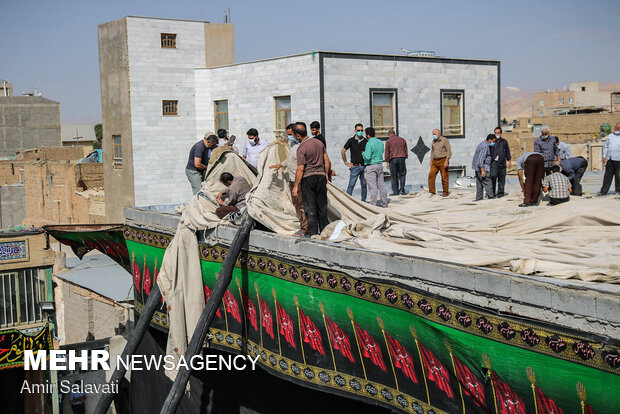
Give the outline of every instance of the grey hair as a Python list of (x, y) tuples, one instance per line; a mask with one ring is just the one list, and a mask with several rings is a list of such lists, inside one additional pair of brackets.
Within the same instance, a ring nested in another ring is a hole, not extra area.
[(541, 131), (541, 132), (546, 131), (546, 132), (550, 132), (550, 130), (549, 126), (546, 125), (542, 126)]

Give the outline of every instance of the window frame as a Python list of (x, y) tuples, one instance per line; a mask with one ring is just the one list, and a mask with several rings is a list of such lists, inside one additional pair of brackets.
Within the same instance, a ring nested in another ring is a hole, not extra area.
[(377, 133), (377, 138), (378, 138), (384, 141), (388, 140), (388, 136), (380, 136), (377, 131), (374, 121), (374, 116), (373, 93), (392, 93), (392, 108), (393, 114), (392, 114), (394, 123), (393, 127), (397, 136), (399, 132), (398, 109), (398, 88), (369, 88), (369, 116), (370, 120), (369, 125), (374, 128)]
[[(229, 118), (228, 113), (229, 115), (228, 107), (229, 103), (228, 99), (222, 99), (218, 100), (214, 100), (214, 121), (215, 131), (219, 130), (220, 129), (224, 129), (229, 130)], [(221, 102), (226, 102), (227, 106), (227, 108), (225, 112), (221, 111), (218, 111), (218, 103), (220, 103)], [(224, 126), (219, 125), (219, 115), (221, 114), (225, 114), (225, 121), (226, 125)]]
[[(122, 135), (118, 134), (112, 136), (112, 143), (114, 152), (113, 153), (113, 168), (118, 169), (122, 169), (123, 165), (123, 161), (122, 140)], [(117, 137), (119, 139), (119, 143), (115, 142)], [(120, 152), (120, 158), (118, 155)], [(119, 150), (117, 153), (117, 149)]]
[[(274, 130), (277, 132), (285, 132), (286, 125), (292, 121), (292, 95), (280, 95), (278, 96), (274, 96), (274, 114), (275, 118), (274, 121)], [(290, 109), (278, 109), (278, 98), (289, 98), (290, 104)], [(282, 129), (278, 129), (278, 112), (284, 112), (285, 114), (284, 116), (285, 122)], [(287, 123), (286, 121), (287, 117), (286, 114), (288, 111), (291, 121)]]
[[(162, 116), (165, 117), (172, 117), (179, 116), (179, 107), (178, 100), (172, 100), (168, 99), (170, 100), (162, 100)], [(166, 104), (170, 104), (174, 105), (175, 111), (174, 113), (166, 113)]]
[[(441, 135), (447, 138), (465, 138), (466, 125), (465, 118), (466, 113), (465, 108), (465, 89), (440, 89), (440, 127)], [(444, 106), (443, 101), (444, 94), (455, 94), (457, 93), (461, 95), (461, 116), (462, 134), (449, 134), (449, 135), (444, 132), (443, 113)]]
[(558, 105), (564, 105), (564, 98), (558, 98)]
[[(0, 272), (0, 288), (3, 300), (0, 304), (0, 310), (2, 318), (0, 321), (0, 327), (5, 328), (14, 326), (35, 324), (46, 320), (46, 316), (40, 307), (40, 303), (46, 300), (47, 284), (46, 280), (40, 278), (40, 273), (37, 268), (30, 268), (26, 269)], [(6, 302), (7, 294), (9, 292), (8, 303), (9, 307), (7, 309)], [(24, 303), (22, 308), (22, 287), (24, 290), (23, 295)], [(16, 312), (13, 316), (13, 308)], [(7, 293), (7, 284), (9, 289)]]
[[(177, 43), (177, 34), (175, 33), (160, 33), (160, 47), (163, 49), (176, 49), (178, 48)], [(170, 39), (165, 38), (165, 36), (173, 36), (173, 45), (164, 45), (164, 43), (169, 41)]]

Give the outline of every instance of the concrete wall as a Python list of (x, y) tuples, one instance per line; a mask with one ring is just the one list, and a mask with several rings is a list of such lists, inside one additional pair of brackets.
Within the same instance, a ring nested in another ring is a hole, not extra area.
[[(125, 18), (99, 25), (98, 30), (100, 77), (101, 94), (103, 137), (102, 141), (105, 191), (110, 195), (109, 200), (115, 200), (106, 204), (106, 221), (111, 222), (117, 222), (122, 219), (122, 211), (124, 206), (134, 204), (134, 175), (132, 149), (131, 106), (129, 92), (129, 80), (127, 38), (127, 28)], [(116, 168), (113, 164), (114, 154), (113, 135), (120, 135), (122, 140), (123, 162), (122, 168)]]
[(234, 63), (234, 25), (230, 24), (204, 23), (205, 55), (205, 67), (209, 68), (224, 65), (229, 65)]
[(0, 97), (0, 158), (14, 157), (17, 151), (38, 147), (61, 146), (60, 132), (61, 122), (59, 103), (39, 96), (20, 96), (18, 97)]
[(12, 228), (23, 225), (22, 223), (25, 218), (25, 199), (24, 184), (13, 184), (15, 185), (1, 186), (0, 189), (0, 228)]
[[(341, 159), (340, 152), (347, 139), (353, 135), (355, 123), (360, 122), (366, 127), (370, 125), (370, 88), (396, 88), (398, 96), (398, 134), (407, 140), (409, 149), (414, 148), (420, 136), (430, 149), (432, 130), (440, 127), (440, 116), (441, 110), (440, 89), (464, 89), (464, 100), (465, 138), (450, 138), (453, 155), (450, 166), (466, 166), (468, 174), (475, 147), (498, 123), (498, 69), (496, 65), (449, 63), (439, 60), (424, 62), (420, 61), (372, 60), (361, 58), (326, 58), (324, 62), (325, 84), (325, 134), (332, 165), (337, 174), (334, 183), (344, 189), (348, 182), (349, 171)], [(430, 151), (421, 163), (413, 153), (409, 152), (407, 163), (407, 184), (418, 184), (427, 182), (429, 167)]]
[[(599, 90), (599, 82), (593, 81), (586, 81), (584, 82), (574, 82), (569, 85), (569, 90), (575, 92), (575, 100), (578, 106), (610, 107), (610, 92), (604, 92)], [(585, 91), (581, 90), (585, 87)]]
[(63, 280), (61, 275), (53, 275), (53, 281), (55, 286), (54, 291), (56, 306), (56, 315), (58, 323), (58, 335), (61, 345), (73, 344), (86, 341), (107, 338), (115, 335), (115, 328), (127, 322), (128, 314), (128, 308), (92, 291)]

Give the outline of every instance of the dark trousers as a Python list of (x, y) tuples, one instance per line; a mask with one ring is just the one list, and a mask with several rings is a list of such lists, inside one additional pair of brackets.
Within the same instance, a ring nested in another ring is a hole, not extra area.
[(536, 204), (538, 201), (542, 186), (542, 181), (544, 173), (544, 159), (542, 155), (538, 154), (531, 154), (526, 160), (524, 164), (524, 173), (525, 177), (524, 192), (524, 204), (530, 205), (532, 204)]
[(571, 180), (571, 184), (573, 191), (572, 195), (578, 196), (582, 196), (582, 189), (581, 180), (588, 166), (588, 160), (583, 159), (581, 166), (575, 171), (575, 177)]
[(492, 185), (493, 190), (493, 194), (497, 197), (504, 197), (505, 193), (506, 166), (500, 167), (498, 161), (492, 161), (490, 168), (490, 177)]
[(475, 171), (476, 181), (476, 197), (475, 201), (482, 200), (484, 197), (484, 192), (488, 193), (487, 194), (487, 198), (494, 198), (494, 194), (493, 192), (491, 180), (487, 174), (483, 179), (480, 171)]
[(616, 180), (615, 181), (615, 191), (616, 195), (620, 194), (620, 161), (608, 160), (605, 166), (605, 171), (603, 180), (603, 184), (600, 191), (601, 194), (606, 195), (610, 188), (612, 179)]
[(216, 207), (215, 213), (220, 219), (224, 218), (226, 215), (232, 212), (236, 212), (240, 210), (235, 206), (225, 205), (227, 206), (221, 206), (217, 208)]
[(406, 159), (401, 157), (397, 158), (392, 158), (389, 163), (390, 174), (391, 178), (392, 193), (395, 195), (405, 191), (405, 187), (406, 175), (407, 172), (406, 167)]
[(78, 404), (76, 405), (72, 405), (72, 412), (75, 414), (85, 414), (85, 405), (83, 404)]
[(554, 205), (555, 205), (567, 202), (570, 200), (570, 197), (562, 198), (556, 198), (550, 197), (550, 201), (549, 204)]
[(327, 179), (325, 175), (312, 175), (301, 180), (301, 191), (303, 207), (308, 224), (308, 235), (313, 235), (320, 234), (328, 223), (327, 206)]

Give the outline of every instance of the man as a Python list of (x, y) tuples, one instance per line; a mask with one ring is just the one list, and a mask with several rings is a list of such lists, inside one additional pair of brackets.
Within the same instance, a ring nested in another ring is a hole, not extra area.
[(391, 184), (392, 188), (392, 195), (405, 195), (406, 169), (406, 160), (408, 157), (408, 150), (406, 140), (396, 135), (394, 129), (391, 129), (387, 132), (389, 137), (385, 144), (385, 160), (390, 171)]
[(332, 168), (324, 146), (318, 139), (308, 139), (306, 124), (302, 122), (296, 122), (294, 129), (294, 135), (301, 143), (297, 148), (297, 167), (292, 194), (296, 197), (301, 193), (303, 207), (308, 223), (308, 236), (320, 234), (328, 223), (327, 208), (327, 177)]
[(526, 152), (517, 159), (516, 166), (521, 189), (524, 194), (524, 202), (518, 206), (521, 207), (528, 207), (530, 206), (537, 205), (541, 189), (544, 172), (544, 158), (542, 154), (535, 152)]
[(220, 206), (215, 210), (215, 214), (221, 219), (231, 212), (237, 212), (246, 205), (245, 198), (251, 187), (247, 180), (241, 176), (233, 177), (233, 175), (227, 172), (225, 172), (220, 175), (220, 182), (224, 184), (227, 188), (225, 191), (216, 195), (216, 200)]
[(280, 168), (284, 168), (284, 171), (288, 173), (289, 181), (289, 188), (291, 192), (293, 204), (300, 222), (300, 231), (302, 235), (308, 234), (308, 222), (303, 207), (301, 194), (293, 195), (292, 191), (294, 186), (297, 166), (297, 148), (299, 147), (300, 143), (294, 135), (294, 124), (288, 124), (285, 129), (291, 147), (289, 151), (289, 154), (286, 160), (280, 164), (272, 165), (268, 168), (276, 170)]
[(544, 161), (544, 170), (545, 176), (549, 174), (551, 166), (560, 161), (559, 154), (558, 156), (557, 137), (549, 135), (551, 129), (547, 126), (543, 126), (541, 129), (541, 136), (538, 137), (534, 143), (534, 152), (536, 152), (543, 155)]
[(440, 172), (442, 181), (442, 187), (443, 191), (442, 196), (446, 197), (449, 193), (449, 177), (448, 173), (449, 161), (451, 157), (451, 147), (448, 139), (442, 136), (439, 129), (433, 129), (433, 140), (430, 159), (430, 169), (428, 178), (429, 190), (430, 194), (435, 194), (435, 182), (438, 171)]
[(192, 188), (193, 195), (195, 195), (199, 192), (205, 171), (206, 171), (211, 153), (217, 147), (218, 137), (211, 132), (207, 132), (202, 140), (193, 145), (190, 151), (187, 165), (186, 166), (186, 174)]
[(238, 148), (232, 143), (229, 144), (230, 136), (229, 138), (226, 129), (218, 129), (217, 133), (218, 139), (218, 146), (223, 147), (223, 146), (227, 146), (231, 148), (234, 153), (238, 154)]
[(544, 178), (543, 189), (544, 192), (549, 192), (550, 201), (548, 205), (555, 205), (568, 202), (570, 198), (570, 194), (572, 190), (570, 181), (566, 176), (560, 173), (560, 166), (556, 164), (550, 167), (550, 175)]
[(258, 158), (258, 154), (264, 149), (268, 146), (268, 143), (260, 140), (258, 131), (254, 128), (252, 128), (247, 131), (248, 141), (245, 146), (242, 155), (245, 160), (251, 165), (257, 169)]
[(561, 161), (560, 164), (562, 169), (562, 173), (566, 175), (570, 182), (573, 190), (572, 194), (576, 196), (582, 196), (582, 187), (580, 182), (587, 168), (588, 164), (587, 160), (583, 157), (579, 156), (580, 157), (572, 157)]
[[(387, 192), (385, 186), (383, 170), (383, 162), (384, 146), (382, 141), (375, 137), (375, 130), (372, 126), (365, 129), (366, 137), (368, 141), (362, 154), (365, 165), (365, 175), (368, 186), (370, 190), (370, 203), (382, 207), (387, 207)], [(380, 202), (377, 202), (378, 192), (380, 196)]]
[(494, 131), (495, 137), (494, 141), (490, 144), (490, 157), (491, 155), (490, 175), (493, 191), (493, 193), (497, 198), (505, 196), (505, 185), (507, 161), (511, 161), (511, 155), (509, 146), (507, 140), (502, 137), (502, 128), (498, 126)]
[(558, 149), (558, 155), (560, 159), (561, 160), (565, 160), (569, 158), (572, 158), (573, 156), (572, 152), (568, 144), (562, 141), (557, 137), (556, 137)]
[[(321, 127), (319, 122), (317, 121), (313, 121), (310, 125), (310, 130), (313, 136), (313, 138), (315, 138), (321, 141), (325, 147), (326, 149), (326, 141), (324, 137), (321, 132)], [(331, 170), (328, 179), (331, 183), (332, 177), (335, 174), (336, 176), (335, 171)], [(331, 162), (330, 160), (330, 164), (331, 166)]]
[[(367, 192), (367, 185), (364, 173), (364, 161), (362, 155), (362, 153), (365, 149), (367, 142), (364, 136), (364, 131), (362, 123), (355, 124), (355, 135), (347, 140), (341, 152), (342, 159), (347, 167), (350, 169), (350, 174), (349, 183), (347, 189), (347, 193), (351, 196), (358, 177), (359, 177), (361, 189), (361, 200), (366, 202)], [(346, 150), (350, 150), (351, 162), (347, 162), (346, 154)]]
[(484, 191), (486, 191), (487, 197), (490, 199), (495, 198), (490, 177), (489, 176), (491, 157), (489, 148), (495, 138), (495, 134), (489, 134), (486, 138), (486, 140), (481, 142), (477, 147), (475, 151), (472, 163), (472, 170), (475, 171), (476, 181), (476, 201), (482, 200), (484, 197)]
[(615, 131), (611, 134), (607, 136), (606, 141), (604, 145), (602, 162), (605, 166), (605, 172), (601, 189), (597, 195), (602, 196), (606, 195), (611, 185), (612, 177), (615, 181), (615, 194), (620, 196), (620, 123), (615, 124)]
[(81, 389), (83, 389), (83, 384), (80, 383), (84, 380), (76, 380), (71, 388), (72, 389), (69, 395), (69, 399), (71, 406), (73, 414), (85, 414), (85, 401), (87, 397), (85, 393), (81, 391), (74, 392), (73, 390), (76, 385)]

